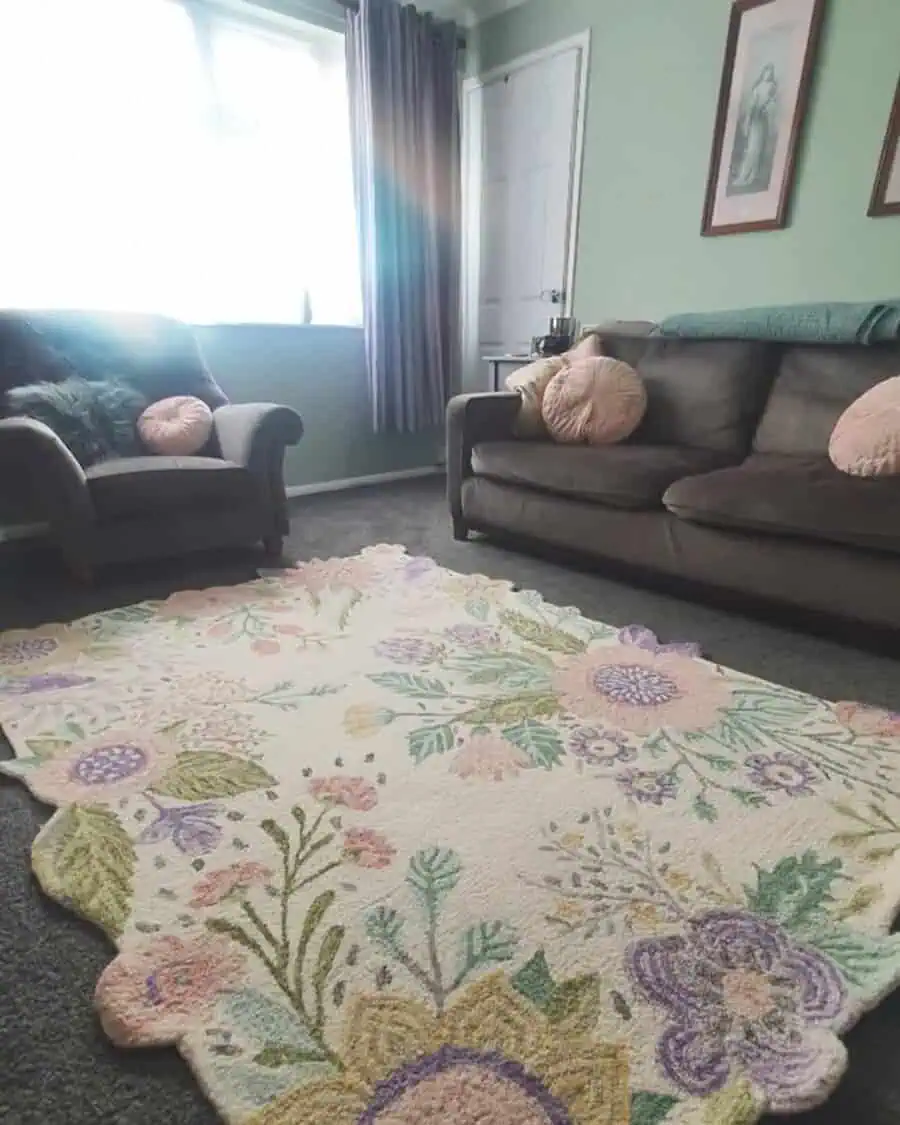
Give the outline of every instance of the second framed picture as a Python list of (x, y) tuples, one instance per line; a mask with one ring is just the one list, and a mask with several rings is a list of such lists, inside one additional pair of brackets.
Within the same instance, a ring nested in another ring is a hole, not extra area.
[(873, 217), (893, 215), (900, 215), (900, 81), (898, 81), (893, 104), (883, 145), (880, 161), (868, 214)]
[(827, 0), (735, 0), (731, 14), (714, 134), (702, 229), (704, 236), (779, 229), (786, 225), (798, 146), (812, 81), (814, 63)]

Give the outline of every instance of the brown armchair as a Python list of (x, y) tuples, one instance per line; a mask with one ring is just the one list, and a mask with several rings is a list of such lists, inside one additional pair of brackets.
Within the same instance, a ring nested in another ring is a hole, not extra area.
[(29, 417), (0, 418), (0, 518), (5, 522), (43, 523), (73, 572), (86, 577), (96, 565), (262, 541), (268, 553), (278, 556), (288, 527), (283, 472), (284, 450), (302, 437), (302, 420), (294, 410), (274, 404), (230, 404), (206, 367), (192, 332), (185, 326), (163, 317), (73, 312), (0, 312), (0, 396), (13, 386), (80, 375), (96, 380), (110, 375), (134, 385), (150, 402), (179, 393), (197, 396), (213, 409), (213, 437), (201, 457), (142, 456), (111, 458), (83, 468), (52, 428)]

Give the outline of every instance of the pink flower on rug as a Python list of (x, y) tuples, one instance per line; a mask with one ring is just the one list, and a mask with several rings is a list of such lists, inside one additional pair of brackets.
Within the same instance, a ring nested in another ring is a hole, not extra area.
[(244, 584), (227, 587), (216, 587), (200, 590), (187, 590), (174, 593), (160, 605), (158, 615), (160, 619), (194, 618), (218, 614), (253, 601), (253, 595)]
[(242, 952), (227, 939), (213, 935), (190, 938), (165, 935), (126, 949), (108, 966), (99, 979), (95, 993), (95, 1002), (105, 1033), (119, 1046), (146, 1046), (172, 1044), (192, 1028), (202, 1024), (220, 993), (238, 984), (244, 973), (245, 958)]
[(258, 655), (275, 655), (279, 654), (281, 650), (281, 646), (278, 641), (272, 639), (258, 638), (251, 643), (251, 650)]
[(360, 556), (346, 558), (338, 558), (326, 560), (315, 559), (299, 566), (285, 575), (285, 580), (291, 584), (303, 586), (314, 596), (318, 596), (328, 589), (342, 589), (363, 590), (375, 584), (379, 578), (378, 572), (372, 562)]
[(207, 872), (195, 885), (190, 905), (197, 908), (213, 906), (228, 898), (241, 896), (253, 886), (266, 884), (274, 874), (269, 867), (256, 862), (250, 861), (236, 863), (225, 868)]
[(664, 726), (684, 731), (705, 729), (715, 724), (731, 699), (731, 690), (725, 678), (704, 662), (683, 654), (648, 651), (630, 644), (598, 648), (564, 660), (558, 668), (553, 682), (567, 712), (583, 720), (600, 721), (613, 728), (648, 735)]
[(108, 802), (148, 788), (158, 781), (175, 760), (179, 747), (164, 737), (139, 730), (122, 728), (76, 743), (45, 761), (28, 776), (28, 784), (35, 796), (51, 804), (60, 805), (79, 802), (96, 803)]
[(900, 712), (892, 712), (872, 706), (851, 702), (839, 702), (834, 705), (835, 715), (839, 722), (857, 735), (880, 737), (900, 737)]
[(323, 803), (336, 806), (344, 806), (357, 811), (369, 811), (377, 805), (378, 801), (377, 789), (363, 777), (350, 777), (334, 776), (327, 778), (317, 778), (310, 782), (309, 791), (315, 799)]
[(471, 736), (457, 752), (449, 769), (463, 779), (500, 782), (510, 777), (516, 777), (522, 769), (533, 768), (533, 762), (525, 752), (507, 740), (490, 734), (476, 734)]
[(378, 869), (389, 867), (396, 853), (396, 849), (390, 843), (385, 836), (371, 829), (350, 828), (345, 831), (343, 850), (344, 858), (360, 867)]

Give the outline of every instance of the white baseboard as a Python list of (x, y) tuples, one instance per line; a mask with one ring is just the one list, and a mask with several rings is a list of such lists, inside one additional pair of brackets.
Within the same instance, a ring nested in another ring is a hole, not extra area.
[(323, 493), (341, 491), (436, 475), (445, 471), (441, 464), (423, 467), (315, 483), (304, 485), (295, 485), (286, 487), (286, 494), (289, 499)]

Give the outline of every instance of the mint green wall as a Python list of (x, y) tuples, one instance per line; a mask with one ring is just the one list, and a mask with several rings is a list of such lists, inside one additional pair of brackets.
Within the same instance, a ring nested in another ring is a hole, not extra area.
[(442, 456), (443, 435), (439, 430), (412, 435), (376, 434), (372, 432), (362, 330), (348, 327), (243, 325), (235, 326), (200, 327), (195, 330), (211, 370), (230, 398), (237, 402), (272, 401), (294, 407), (304, 417), (305, 435), (297, 447), (288, 451), (285, 468), (287, 485), (304, 485), (431, 466)]
[(796, 179), (790, 226), (783, 231), (702, 239), (699, 232), (713, 126), (730, 6), (727, 0), (534, 0), (481, 25), (478, 47), (481, 71), (591, 27), (592, 55), (574, 313), (585, 322), (610, 317), (659, 317), (671, 312), (811, 300), (900, 296), (900, 217), (868, 219), (866, 213), (900, 63), (900, 0), (831, 0)]

